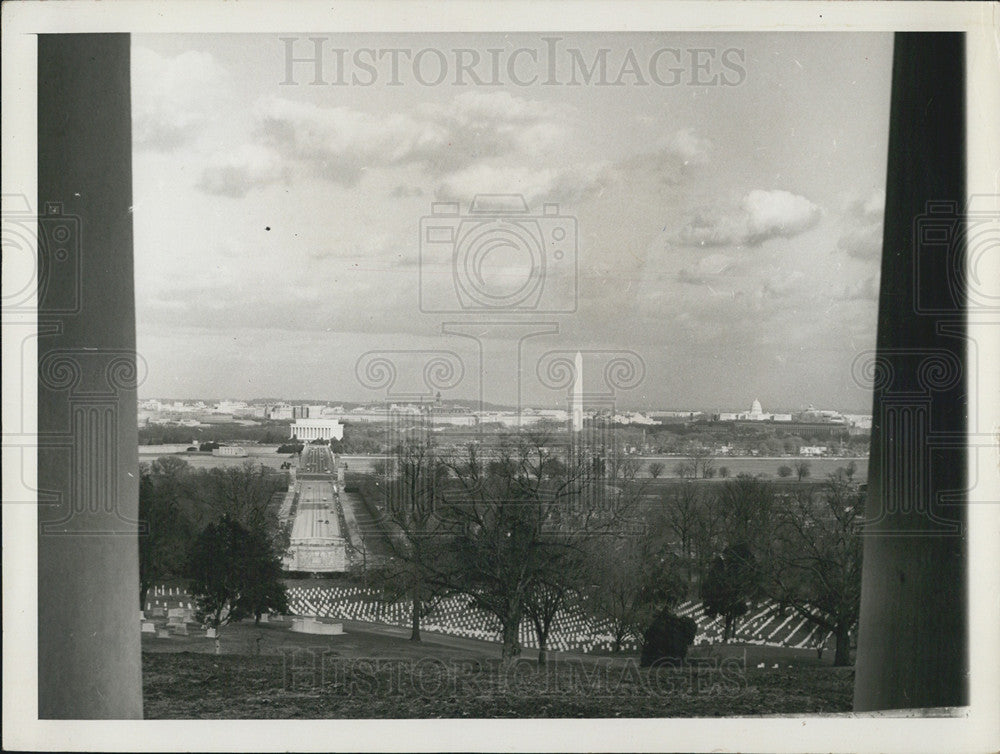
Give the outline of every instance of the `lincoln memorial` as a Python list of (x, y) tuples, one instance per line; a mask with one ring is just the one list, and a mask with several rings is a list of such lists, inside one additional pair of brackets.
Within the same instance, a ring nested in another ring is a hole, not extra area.
[(291, 437), (304, 441), (309, 441), (317, 439), (328, 440), (333, 439), (342, 440), (344, 428), (338, 419), (314, 418), (298, 418), (291, 426)]

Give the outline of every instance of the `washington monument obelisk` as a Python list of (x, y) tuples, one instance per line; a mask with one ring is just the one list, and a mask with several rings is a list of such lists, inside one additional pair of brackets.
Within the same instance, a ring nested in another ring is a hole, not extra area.
[(583, 362), (581, 352), (577, 351), (575, 358), (573, 395), (571, 407), (571, 428), (573, 432), (580, 432), (583, 428), (583, 377), (582, 370)]

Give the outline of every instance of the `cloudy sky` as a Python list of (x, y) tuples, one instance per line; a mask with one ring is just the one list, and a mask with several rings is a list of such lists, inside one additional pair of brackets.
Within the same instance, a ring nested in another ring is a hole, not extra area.
[[(425, 355), (398, 351), (452, 351), (463, 365), (445, 396), (563, 406), (566, 394), (542, 381), (537, 363), (547, 351), (584, 351), (586, 389), (600, 391), (602, 366), (616, 350), (632, 351), (645, 367), (637, 385), (614, 396), (620, 407), (740, 409), (758, 397), (766, 410), (796, 410), (808, 404), (867, 413), (871, 397), (850, 376), (853, 357), (874, 346), (888, 119), (891, 35), (813, 34), (692, 35), (543, 35), (306, 35), (292, 43), (271, 35), (133, 35), (134, 210), (139, 351), (149, 366), (142, 397), (282, 397), (361, 401), (384, 396), (356, 373), (359, 356), (377, 350), (398, 366), (394, 392), (419, 391)], [(495, 215), (464, 222), (475, 194), (521, 194), (530, 210), (514, 222), (514, 246), (496, 243)], [(533, 314), (486, 311), (456, 289), (455, 274), (493, 296), (522, 294)], [(434, 202), (459, 202), (461, 216), (425, 221), (450, 230), (454, 244), (420, 230)], [(456, 273), (452, 251), (467, 231), (480, 236), (469, 246), (481, 267)], [(290, 86), (286, 58), (313, 55), (312, 36), (322, 39), (321, 84), (315, 84), (313, 63), (293, 63)], [(545, 264), (542, 278), (523, 278), (532, 263)], [(581, 69), (603, 60), (588, 82)], [(545, 203), (558, 203), (558, 214), (543, 215)]]

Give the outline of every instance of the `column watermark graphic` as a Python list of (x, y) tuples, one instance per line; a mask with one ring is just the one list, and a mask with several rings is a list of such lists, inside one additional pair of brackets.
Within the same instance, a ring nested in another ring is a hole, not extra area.
[[(133, 350), (101, 348), (42, 348), (63, 335), (69, 322), (85, 314), (82, 285), (84, 227), (80, 217), (65, 211), (63, 202), (45, 202), (41, 212), (33, 212), (27, 196), (14, 194), (2, 196), (2, 229), (5, 278), (2, 304), (6, 334), (25, 333), (21, 341), (22, 385), (35, 383), (47, 421), (45, 430), (38, 431), (38, 416), (29, 416), (25, 410), (5, 415), (3, 449), (19, 459), (12, 465), (20, 469), (22, 494), (31, 493), (34, 499), (4, 499), (4, 504), (33, 503), (47, 510), (39, 529), (44, 534), (134, 534), (141, 523), (121, 513), (119, 503), (119, 441), (122, 400), (135, 400), (136, 391), (149, 374), (145, 360)], [(38, 488), (28, 468), (34, 462), (41, 466), (50, 463), (70, 469), (61, 486)], [(37, 349), (42, 356), (37, 362), (27, 355)]]

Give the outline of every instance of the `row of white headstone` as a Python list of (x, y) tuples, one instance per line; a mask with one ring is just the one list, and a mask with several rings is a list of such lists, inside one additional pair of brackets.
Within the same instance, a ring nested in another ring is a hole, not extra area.
[[(144, 620), (141, 625), (141, 632), (144, 633), (156, 634), (157, 638), (170, 638), (173, 636), (186, 636), (190, 635), (186, 623), (168, 623), (165, 627), (157, 628), (153, 621)], [(205, 638), (217, 638), (217, 633), (215, 628), (210, 627), (205, 630)]]
[[(189, 604), (189, 608), (176, 608), (166, 609), (158, 607), (154, 607), (149, 610), (151, 618), (162, 617), (167, 617), (167, 625), (163, 628), (157, 629), (153, 621), (147, 619), (145, 613), (139, 612), (142, 633), (155, 633), (158, 638), (169, 638), (173, 636), (189, 636), (187, 623), (192, 621), (193, 614)], [(205, 638), (217, 638), (216, 628), (208, 627), (205, 634)], [(269, 617), (266, 613), (261, 615), (260, 623), (269, 623)]]
[(180, 596), (187, 593), (179, 587), (172, 587), (154, 586), (152, 589), (153, 596)]

